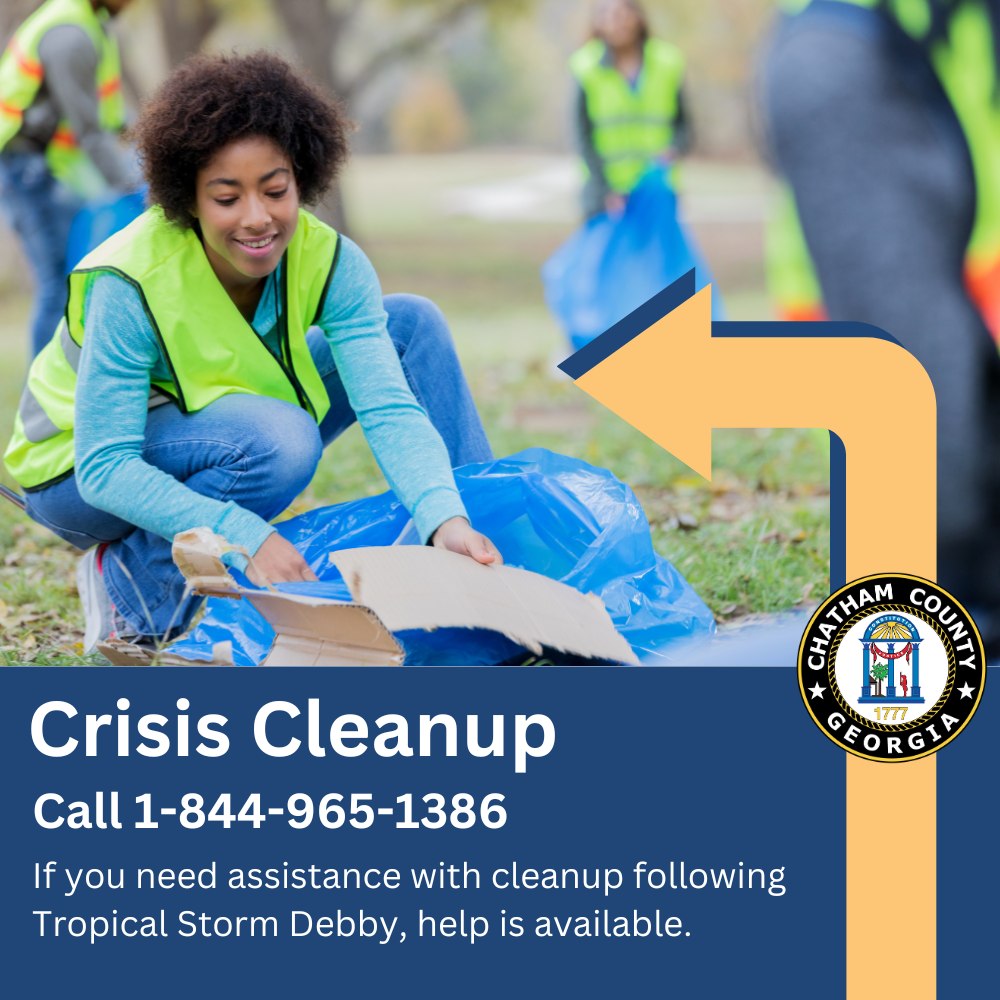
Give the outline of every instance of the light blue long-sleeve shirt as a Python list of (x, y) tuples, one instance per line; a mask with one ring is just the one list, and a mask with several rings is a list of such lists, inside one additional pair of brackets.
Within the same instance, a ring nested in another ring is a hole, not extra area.
[[(151, 381), (171, 382), (170, 371), (136, 289), (123, 279), (110, 273), (97, 276), (85, 302), (85, 337), (78, 375), (75, 434), (77, 483), (82, 497), (90, 504), (168, 539), (191, 527), (206, 526), (253, 554), (274, 530), (267, 522), (239, 505), (202, 496), (143, 460), (142, 453)], [(388, 335), (380, 285), (373, 267), (357, 245), (341, 236), (340, 255), (318, 322), (326, 338), (352, 407), (391, 489), (410, 512), (423, 541), (447, 518), (467, 515), (454, 483), (446, 448), (407, 385), (394, 347)], [(276, 272), (268, 277), (251, 326), (274, 352), (276, 348)]]

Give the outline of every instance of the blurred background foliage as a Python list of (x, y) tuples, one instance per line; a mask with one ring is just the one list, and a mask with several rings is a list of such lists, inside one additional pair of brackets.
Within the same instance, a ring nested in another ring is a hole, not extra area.
[[(277, 50), (342, 99), (359, 127), (353, 142), (356, 153), (449, 153), (482, 148), (527, 149), (566, 153), (571, 147), (570, 107), (572, 87), (566, 67), (567, 56), (587, 37), (590, 4), (576, 0), (135, 0), (118, 19), (127, 93), (135, 109), (177, 63), (196, 51), (244, 51), (265, 47)], [(753, 126), (749, 100), (754, 54), (774, 8), (773, 0), (708, 0), (698, 4), (651, 0), (646, 4), (655, 33), (674, 41), (688, 59), (687, 92), (698, 156), (744, 161), (754, 158)], [(38, 0), (5, 0), (0, 15), (0, 37), (5, 38), (36, 5)], [(344, 230), (351, 230), (349, 210), (338, 186), (319, 213)], [(0, 288), (21, 268), (15, 247), (0, 247)]]
[[(429, 120), (438, 115), (445, 122), (427, 130), (427, 153), (497, 143), (557, 149), (566, 144), (567, 56), (586, 38), (589, 4), (571, 0), (135, 0), (119, 19), (127, 78), (134, 99), (141, 100), (179, 61), (196, 51), (245, 50), (265, 46), (280, 51), (345, 100), (362, 126), (357, 147), (366, 152), (412, 151), (414, 136), (407, 114)], [(700, 151), (710, 155), (748, 155), (751, 147), (746, 95), (755, 45), (773, 11), (773, 0), (708, 0), (698, 4), (649, 0), (648, 7), (655, 32), (675, 42), (687, 54)], [(5, 0), (0, 13), (0, 37), (6, 38), (38, 0)], [(408, 109), (397, 129), (391, 110), (402, 101)]]

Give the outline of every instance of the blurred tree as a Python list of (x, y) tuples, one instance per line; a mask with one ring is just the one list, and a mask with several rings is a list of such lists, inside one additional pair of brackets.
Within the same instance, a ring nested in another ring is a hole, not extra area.
[(554, 66), (561, 84), (563, 59), (552, 59), (547, 51), (547, 41), (534, 22), (521, 22), (514, 26), (504, 26), (501, 31), (492, 25), (480, 25), (449, 47), (445, 69), (467, 114), (472, 145), (522, 144), (543, 145), (553, 140), (565, 115), (557, 114), (555, 129), (544, 110), (547, 94), (546, 65)]
[[(254, 25), (236, 40), (237, 49), (253, 43), (292, 49), (297, 64), (343, 102), (349, 114), (359, 96), (393, 68), (430, 50), (449, 31), (470, 15), (484, 12), (495, 20), (517, 14), (544, 0), (303, 0), (143, 0), (134, 6), (154, 25), (169, 68), (202, 49), (211, 34), (223, 45), (237, 22)], [(339, 187), (335, 187), (318, 213), (344, 232), (347, 222)], [(3, 0), (0, 26), (10, 20), (10, 31), (41, 0)], [(276, 23), (284, 27), (287, 40), (276, 39), (272, 31)], [(140, 94), (149, 87), (133, 87)]]
[[(400, 31), (386, 37), (358, 60), (345, 58), (345, 53), (356, 52), (355, 30), (365, 5), (361, 0), (297, 0), (290, 2), (275, 1), (272, 8), (284, 24), (302, 65), (315, 79), (343, 101), (347, 108), (388, 69), (424, 52), (441, 39), (442, 35), (472, 13), (484, 11), (495, 16), (509, 16), (531, 6), (536, 0), (406, 0), (385, 0), (386, 4), (398, 10)], [(341, 231), (347, 230), (347, 220), (339, 188), (333, 192), (329, 209), (330, 220)]]
[(686, 88), (694, 124), (694, 133), (698, 150), (711, 155), (742, 156), (752, 151), (751, 128), (750, 124), (753, 69), (756, 51), (780, 7), (776, 0), (717, 0), (696, 4), (681, 3), (676, 0), (647, 0), (646, 4), (656, 33), (680, 46), (687, 59), (688, 69)]
[[(171, 0), (171, 2), (161, 2), (154, 5), (162, 28), (162, 38), (170, 66), (175, 66), (189, 56), (199, 51), (204, 41), (220, 21), (220, 10), (209, 0)], [(296, 6), (293, 2), (282, 6)]]
[(344, 52), (352, 42), (352, 31), (364, 5), (362, 0), (295, 0), (295, 2), (274, 2), (275, 11), (283, 22), (304, 66), (312, 75), (349, 104), (387, 68), (421, 53), (439, 40), (443, 33), (470, 14), (477, 11), (516, 13), (531, 5), (531, 0), (406, 0), (386, 0), (390, 5), (408, 13), (419, 11), (423, 16), (418, 22), (406, 17), (406, 25), (397, 35), (386, 38), (349, 71), (345, 70)]
[(460, 99), (454, 88), (442, 73), (426, 71), (418, 74), (409, 84), (400, 101), (395, 104), (390, 116), (390, 128), (395, 148), (404, 153), (440, 153), (454, 151), (462, 146), (469, 134), (469, 123)]

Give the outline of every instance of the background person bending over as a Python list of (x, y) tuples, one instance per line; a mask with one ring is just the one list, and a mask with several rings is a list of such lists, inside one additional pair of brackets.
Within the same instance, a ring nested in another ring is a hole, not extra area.
[(161, 637), (184, 628), (197, 608), (171, 558), (170, 540), (178, 531), (205, 525), (254, 556), (248, 575), (258, 583), (316, 579), (312, 569), (269, 523), (309, 484), (325, 446), (357, 419), (393, 491), (412, 515), (421, 539), (489, 564), (501, 558), (489, 540), (470, 527), (450, 467), (492, 457), (442, 316), (431, 302), (411, 296), (388, 296), (384, 304), (376, 275), (361, 249), (299, 207), (320, 199), (347, 155), (346, 124), (339, 107), (274, 56), (260, 53), (240, 58), (198, 57), (177, 68), (143, 112), (135, 131), (153, 205), (144, 215), (89, 255), (71, 275), (67, 320), (34, 362), (5, 459), (12, 476), (26, 489), (28, 514), (76, 546), (91, 549), (81, 561), (78, 582), (87, 618), (86, 649), (107, 637)]
[(142, 181), (117, 136), (125, 124), (117, 43), (106, 29), (107, 19), (126, 7), (131, 0), (48, 0), (16, 30), (0, 60), (0, 205), (20, 238), (38, 287), (31, 327), (31, 354), (36, 355), (52, 335), (65, 306), (66, 242), (73, 218), (85, 200), (109, 188), (123, 192), (136, 189)]
[(578, 85), (575, 120), (576, 140), (588, 174), (582, 197), (585, 219), (605, 211), (621, 212), (625, 200), (652, 162), (668, 163), (691, 146), (683, 99), (684, 58), (677, 48), (663, 40), (651, 37), (645, 13), (635, 0), (600, 0), (594, 8), (591, 39), (571, 57), (570, 67)]
[[(763, 102), (774, 159), (792, 189), (802, 231), (821, 286), (823, 303), (831, 320), (870, 322), (895, 336), (926, 367), (936, 391), (938, 446), (938, 580), (973, 611), (994, 658), (1000, 638), (1000, 360), (986, 320), (1000, 280), (1000, 92), (997, 54), (1000, 35), (1000, 2), (986, 0), (784, 0), (790, 13), (779, 24), (763, 64)], [(886, 465), (886, 503), (906, 503), (906, 441), (889, 443), (901, 458)], [(859, 402), (874, 409), (894, 405), (892, 381), (888, 380), (881, 398)]]

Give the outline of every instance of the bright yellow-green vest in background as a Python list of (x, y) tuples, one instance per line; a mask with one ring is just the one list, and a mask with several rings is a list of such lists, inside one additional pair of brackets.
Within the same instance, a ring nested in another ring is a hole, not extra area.
[(85, 333), (85, 309), (88, 290), (98, 275), (113, 272), (137, 288), (173, 376), (167, 383), (154, 383), (154, 390), (175, 400), (182, 412), (197, 412), (227, 394), (261, 395), (302, 406), (319, 422), (329, 409), (329, 399), (308, 347), (305, 331), (318, 320), (334, 267), (338, 243), (338, 233), (305, 211), (300, 211), (297, 228), (281, 264), (278, 329), (281, 357), (277, 358), (245, 320), (213, 271), (196, 232), (170, 223), (156, 205), (89, 254), (72, 273), (66, 315), (53, 338), (33, 362), (15, 421), (14, 433), (4, 458), (9, 472), (22, 487), (35, 490), (68, 474), (74, 467), (74, 409), (78, 366)]
[[(1000, 95), (992, 29), (986, 5), (980, 0), (967, 0), (956, 8), (949, 21), (946, 36), (930, 46), (930, 56), (933, 67), (961, 125), (969, 147), (976, 183), (976, 216), (966, 256), (966, 280), (970, 293), (995, 336), (1000, 336)], [(926, 37), (931, 24), (931, 8), (928, 0), (892, 0), (884, 8), (910, 36), (919, 41)], [(806, 8), (811, 0), (780, 0), (788, 13), (797, 13)], [(879, 8), (878, 0), (837, 0), (866, 8)], [(797, 226), (797, 221), (789, 222), (786, 214), (784, 225)], [(777, 287), (782, 280), (775, 274)]]
[(765, 255), (769, 289), (779, 318), (788, 321), (819, 321), (827, 318), (817, 275), (802, 230), (792, 191), (785, 182), (779, 182), (765, 231)]
[(591, 40), (571, 57), (570, 68), (584, 91), (588, 115), (592, 123), (594, 148), (604, 163), (605, 180), (614, 192), (626, 195), (633, 190), (652, 159), (669, 148), (673, 136), (684, 72), (684, 58), (677, 48), (662, 40), (651, 38), (645, 42), (642, 67), (634, 89), (616, 68), (605, 60), (607, 46), (599, 39)]
[[(120, 58), (117, 43), (105, 30), (106, 14), (95, 12), (89, 0), (46, 0), (17, 30), (0, 58), (0, 151), (19, 132), (25, 110), (31, 106), (44, 80), (44, 68), (39, 58), (39, 46), (45, 35), (53, 28), (64, 25), (76, 25), (83, 29), (91, 39), (98, 54), (97, 85), (100, 126), (106, 131), (119, 133), (125, 124), (125, 109), (121, 86)], [(68, 122), (60, 121), (46, 151), (48, 165), (56, 177), (83, 197), (94, 196), (103, 185), (99, 175), (82, 150)]]

